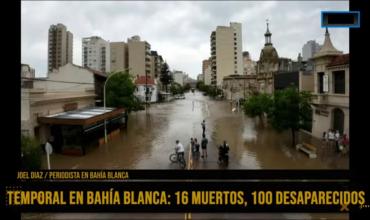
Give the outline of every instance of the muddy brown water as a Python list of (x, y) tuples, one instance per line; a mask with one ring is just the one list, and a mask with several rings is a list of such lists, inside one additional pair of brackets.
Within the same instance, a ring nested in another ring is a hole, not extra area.
[(325, 154), (319, 154), (317, 159), (310, 159), (304, 153), (296, 151), (291, 145), (291, 139), (290, 132), (278, 133), (266, 124), (262, 125), (257, 118), (255, 119), (245, 116), (241, 110), (232, 111), (233, 107), (228, 101), (220, 101), (212, 100), (198, 92), (186, 94), (186, 99), (176, 100), (168, 103), (152, 104), (148, 112), (144, 111), (131, 113), (129, 117), (128, 129), (124, 130), (107, 144), (99, 147), (90, 148), (85, 156), (69, 156), (57, 154), (52, 155), (51, 160), (52, 168), (59, 169), (179, 169), (178, 165), (169, 162), (168, 156), (174, 151), (175, 141), (180, 140), (188, 154), (189, 150), (190, 137), (196, 137), (200, 142), (202, 131), (201, 125), (202, 119), (206, 120), (206, 135), (209, 141), (208, 148), (208, 158), (204, 160), (200, 158), (193, 158), (194, 169), (214, 169), (219, 167), (217, 163), (217, 147), (225, 140), (231, 145), (229, 169), (348, 169), (348, 156), (338, 155), (332, 150), (327, 150)]

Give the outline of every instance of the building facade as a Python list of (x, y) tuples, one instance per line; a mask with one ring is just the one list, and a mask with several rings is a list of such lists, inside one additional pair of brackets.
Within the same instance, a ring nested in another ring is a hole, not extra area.
[(222, 88), (224, 96), (227, 100), (237, 101), (241, 99), (246, 99), (252, 95), (257, 91), (257, 86), (256, 75), (231, 75), (224, 78)]
[(33, 88), (21, 88), (21, 126), (22, 134), (37, 138), (42, 143), (44, 143), (50, 135), (50, 126), (38, 123), (38, 118), (71, 110), (95, 106), (94, 73), (82, 67), (74, 65), (69, 63), (57, 69), (54, 69), (53, 72), (49, 73), (47, 78), (35, 78)]
[(211, 85), (212, 83), (212, 71), (211, 66), (208, 66), (205, 71), (204, 76), (204, 84), (207, 85)]
[(110, 70), (115, 72), (116, 71), (125, 71), (128, 67), (128, 47), (127, 43), (123, 42), (111, 42), (110, 45)]
[(134, 36), (128, 39), (128, 67), (130, 70), (130, 74), (131, 74), (136, 77), (137, 75), (141, 76), (150, 75), (151, 62), (151, 58), (150, 45), (149, 43), (145, 41), (141, 41), (140, 37), (138, 36)]
[(73, 34), (67, 30), (66, 25), (60, 24), (50, 26), (48, 34), (48, 73), (68, 63), (73, 63)]
[(311, 41), (307, 41), (306, 44), (303, 45), (302, 49), (303, 61), (306, 61), (313, 57), (313, 55), (319, 51), (321, 47), (321, 45), (315, 42), (317, 41), (313, 40), (309, 40)]
[(30, 65), (26, 64), (21, 64), (21, 87), (24, 88), (32, 88), (33, 86), (33, 78), (35, 78), (35, 69), (30, 67)]
[(212, 32), (210, 37), (211, 47), (211, 72), (212, 70), (211, 83), (212, 85), (221, 87), (223, 78), (229, 75), (243, 75), (242, 46), (242, 28), (241, 23), (231, 22), (229, 26), (218, 26), (215, 31)]
[(82, 39), (82, 66), (84, 67), (88, 67), (95, 70), (105, 72), (110, 72), (110, 42), (106, 41), (100, 37), (96, 36), (91, 36), (93, 37), (87, 37)]
[(244, 51), (243, 54), (243, 74), (246, 75), (255, 75), (256, 73), (256, 62), (251, 59), (248, 51)]
[(208, 67), (209, 66), (211, 65), (211, 59), (209, 58), (210, 59), (206, 59), (202, 61), (202, 73), (203, 75)]
[(185, 84), (186, 76), (184, 72), (182, 71), (174, 70), (173, 73), (173, 81), (176, 83), (180, 84), (182, 86), (186, 85)]
[(314, 97), (312, 101), (313, 109), (313, 122), (312, 135), (318, 137), (322, 137), (323, 132), (327, 132), (330, 129), (338, 130), (342, 134), (349, 134), (349, 75), (350, 77), (349, 68), (349, 54), (344, 54), (336, 49), (332, 44), (328, 30), (326, 28), (324, 43), (320, 51), (316, 53), (312, 59), (314, 63)]
[(146, 92), (147, 90), (148, 98), (148, 102), (152, 102), (150, 103), (157, 102), (158, 100), (158, 90), (156, 80), (148, 76), (147, 78), (144, 76), (138, 76), (135, 80), (136, 89), (135, 91), (135, 95), (141, 102), (145, 102), (146, 100)]

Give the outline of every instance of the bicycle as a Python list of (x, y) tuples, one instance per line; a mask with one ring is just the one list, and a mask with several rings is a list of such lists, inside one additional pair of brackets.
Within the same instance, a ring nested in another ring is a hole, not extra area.
[(178, 155), (175, 151), (175, 153), (173, 153), (169, 156), (169, 160), (174, 163), (177, 163), (178, 162), (181, 168), (184, 169), (186, 166), (186, 162), (183, 155), (181, 154), (180, 158), (179, 156), (178, 158), (179, 153)]

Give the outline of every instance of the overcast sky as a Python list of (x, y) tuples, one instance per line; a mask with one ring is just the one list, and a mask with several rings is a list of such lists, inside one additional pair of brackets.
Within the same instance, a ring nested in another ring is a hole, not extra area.
[[(36, 76), (45, 76), (47, 71), (47, 42), (48, 30), (51, 24), (63, 23), (73, 34), (73, 63), (81, 65), (82, 38), (96, 35), (110, 41), (123, 41), (127, 42), (127, 38), (137, 35), (151, 44), (151, 49), (158, 51), (168, 63), (171, 69), (182, 70), (194, 78), (201, 72), (202, 60), (210, 57), (210, 34), (218, 26), (228, 26), (230, 22), (242, 22), (243, 51), (249, 51), (253, 60), (258, 60), (261, 50), (264, 45), (264, 35), (266, 28), (266, 18), (270, 20), (270, 30), (272, 34), (272, 42), (280, 57), (285, 57), (296, 59), (302, 48), (303, 44), (310, 40), (315, 40), (322, 45), (324, 38), (324, 31), (320, 22), (321, 10), (349, 10), (348, 1), (308, 1), (304, 2), (292, 1), (267, 1), (223, 2), (219, 1), (189, 2), (180, 1), (174, 2), (139, 2), (133, 1), (125, 2), (89, 1), (77, 2), (28, 1), (22, 2), (21, 11), (21, 61), (34, 67), (36, 71)], [(333, 28), (329, 30), (333, 44), (338, 49), (346, 53), (349, 51), (349, 29)]]

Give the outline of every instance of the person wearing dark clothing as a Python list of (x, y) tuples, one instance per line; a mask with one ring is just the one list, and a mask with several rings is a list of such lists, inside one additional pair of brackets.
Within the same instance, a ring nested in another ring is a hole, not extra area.
[(201, 124), (203, 132), (202, 135), (205, 135), (205, 130), (206, 126), (205, 128), (206, 124), (205, 126), (205, 120), (203, 120), (203, 122)]
[(220, 164), (222, 162), (226, 162), (226, 163), (228, 162), (228, 158), (229, 146), (226, 142), (225, 140), (224, 142), (221, 146), (220, 144), (219, 151), (219, 160)]
[(195, 138), (194, 141), (195, 148), (195, 152), (199, 152), (200, 146), (197, 140), (197, 138)]
[(207, 148), (208, 140), (203, 133), (203, 137), (201, 142), (202, 152), (202, 156), (200, 157), (205, 158), (203, 157), (207, 158)]

